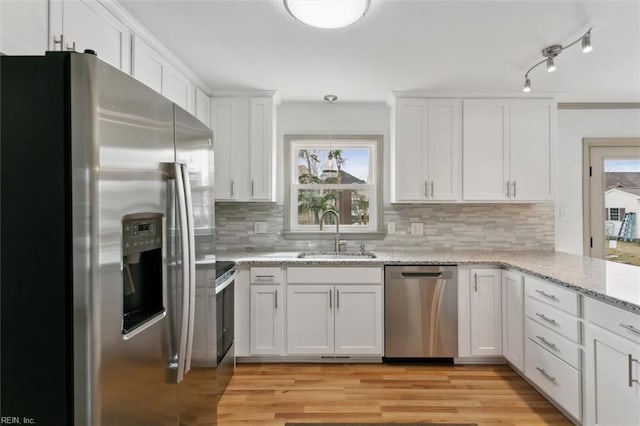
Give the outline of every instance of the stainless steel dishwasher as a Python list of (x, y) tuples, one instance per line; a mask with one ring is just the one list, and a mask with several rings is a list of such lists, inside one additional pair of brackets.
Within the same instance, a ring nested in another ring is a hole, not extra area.
[(432, 358), (449, 358), (458, 357), (457, 266), (387, 266), (385, 270), (385, 359)]

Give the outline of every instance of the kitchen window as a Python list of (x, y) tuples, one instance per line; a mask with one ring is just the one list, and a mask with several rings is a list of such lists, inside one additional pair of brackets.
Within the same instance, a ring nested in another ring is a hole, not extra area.
[[(379, 152), (382, 138), (377, 136), (373, 137), (336, 136), (331, 139), (317, 136), (290, 136), (288, 147), (289, 200), (288, 207), (289, 231), (294, 232), (319, 232), (320, 218), (324, 211), (331, 209), (336, 211), (339, 219), (340, 233), (359, 233), (376, 232), (378, 228), (379, 205), (381, 198), (379, 183)], [(335, 216), (329, 215), (325, 217), (323, 233), (335, 233)], [(335, 173), (326, 173), (328, 156), (333, 156)]]

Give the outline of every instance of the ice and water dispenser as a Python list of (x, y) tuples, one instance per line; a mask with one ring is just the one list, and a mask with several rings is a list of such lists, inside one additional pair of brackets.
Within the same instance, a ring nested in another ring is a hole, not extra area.
[(125, 337), (134, 335), (143, 325), (148, 324), (154, 319), (164, 316), (165, 310), (163, 295), (163, 255), (162, 251), (163, 243), (163, 214), (150, 213), (148, 214), (134, 214), (125, 216), (122, 220), (123, 233), (122, 250), (122, 261), (123, 311), (122, 332)]

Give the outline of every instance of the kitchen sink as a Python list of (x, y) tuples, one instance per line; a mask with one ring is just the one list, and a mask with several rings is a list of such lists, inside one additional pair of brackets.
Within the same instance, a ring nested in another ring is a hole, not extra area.
[(377, 258), (376, 254), (372, 252), (364, 251), (366, 252), (358, 251), (342, 251), (338, 252), (332, 251), (318, 251), (316, 252), (303, 252), (298, 254), (297, 257), (303, 259), (317, 260), (328, 259), (372, 259)]

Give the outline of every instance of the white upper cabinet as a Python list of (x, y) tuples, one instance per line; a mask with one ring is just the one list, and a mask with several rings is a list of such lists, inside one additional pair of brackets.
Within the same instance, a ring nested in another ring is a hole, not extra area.
[(275, 159), (274, 114), (273, 99), (270, 95), (257, 97), (242, 96), (238, 97), (213, 97), (211, 103), (211, 126), (214, 131), (214, 147), (216, 154), (216, 201), (275, 201), (274, 177), (275, 169), (274, 165)]
[(443, 99), (398, 98), (396, 104), (396, 137), (392, 150), (395, 172), (395, 202), (405, 202), (451, 201), (460, 199), (461, 100)]
[(10, 1), (0, 0), (0, 53), (11, 55), (42, 55), (47, 49), (47, 41), (49, 36), (47, 32), (48, 24), (48, 0)]
[(134, 36), (133, 49), (132, 74), (134, 77), (192, 114), (195, 112), (195, 88), (190, 81), (154, 49), (147, 44), (143, 39), (136, 35)]
[(94, 50), (102, 60), (127, 73), (131, 72), (131, 32), (127, 26), (112, 13), (96, 0), (52, 0), (50, 4), (50, 36), (49, 47), (53, 50), (69, 50), (82, 52), (86, 49)]
[(545, 99), (535, 99), (531, 100), (511, 100), (510, 105), (511, 124), (510, 147), (511, 195), (513, 199), (521, 201), (554, 200), (554, 172), (555, 144), (557, 121), (557, 110), (555, 102)]
[(506, 100), (502, 99), (464, 100), (463, 141), (463, 199), (473, 201), (552, 201), (554, 196), (553, 185), (554, 170), (553, 161), (555, 151), (556, 105), (551, 99)]
[(210, 98), (203, 91), (196, 87), (195, 92), (195, 116), (203, 123), (207, 126), (210, 126)]
[(509, 100), (464, 100), (463, 142), (463, 195), (465, 200), (509, 200), (508, 191), (509, 171)]

